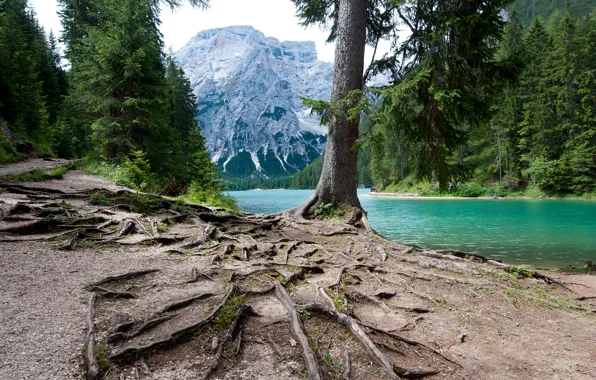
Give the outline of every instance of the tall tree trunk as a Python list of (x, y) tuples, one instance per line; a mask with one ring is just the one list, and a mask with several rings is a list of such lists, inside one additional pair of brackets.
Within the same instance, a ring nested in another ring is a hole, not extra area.
[[(337, 115), (330, 120), (328, 136), (323, 169), (318, 185), (312, 198), (298, 209), (304, 215), (311, 215), (320, 204), (332, 203), (336, 208), (346, 209), (353, 208), (361, 209), (357, 194), (356, 174), (357, 154), (355, 144), (359, 134), (359, 118), (349, 120), (347, 116), (348, 106), (344, 106)], [(339, 6), (332, 99), (332, 104), (336, 105), (348, 96), (351, 91), (363, 89), (364, 56), (366, 43), (366, 27), (368, 0), (340, 0)]]

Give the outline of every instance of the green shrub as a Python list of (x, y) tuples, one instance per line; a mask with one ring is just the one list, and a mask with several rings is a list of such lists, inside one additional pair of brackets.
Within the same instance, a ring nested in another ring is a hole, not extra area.
[(339, 217), (342, 215), (341, 211), (336, 208), (332, 203), (321, 204), (315, 211), (313, 215), (319, 218), (326, 219), (330, 219), (334, 218)]
[(15, 148), (11, 142), (0, 132), (0, 164), (5, 164), (17, 162), (19, 161), (19, 157), (17, 152)]
[(48, 173), (40, 169), (36, 169), (32, 171), (24, 173), (16, 174), (11, 174), (0, 178), (4, 180), (12, 182), (39, 182), (47, 180), (56, 179), (62, 179), (64, 175), (70, 170), (77, 165), (71, 164), (54, 168), (52, 172)]
[(463, 197), (469, 197), (473, 198), (482, 196), (487, 193), (487, 188), (477, 183), (472, 182), (468, 183), (464, 183), (458, 185), (452, 195)]
[(441, 192), (439, 186), (434, 186), (430, 184), (423, 184), (422, 186), (422, 190), (418, 191), (418, 192), (420, 196), (441, 196), (446, 195)]
[(178, 198), (184, 202), (215, 207), (220, 207), (232, 210), (238, 210), (238, 207), (235, 198), (229, 195), (225, 195), (220, 191), (219, 187), (212, 189), (202, 187), (198, 182), (192, 182), (185, 193)]
[(119, 181), (125, 186), (142, 191), (150, 191), (158, 188), (156, 180), (151, 172), (151, 168), (150, 165), (146, 159), (146, 154), (140, 150), (131, 151), (131, 155), (127, 157), (122, 165), (122, 176)]
[(83, 166), (89, 173), (101, 176), (109, 179), (120, 185), (140, 191), (149, 192), (154, 192), (160, 190), (158, 182), (151, 170), (150, 166), (145, 157), (145, 153), (141, 151), (134, 151), (131, 155), (131, 157), (127, 157), (121, 165), (107, 163), (99, 161), (93, 158), (88, 158)]

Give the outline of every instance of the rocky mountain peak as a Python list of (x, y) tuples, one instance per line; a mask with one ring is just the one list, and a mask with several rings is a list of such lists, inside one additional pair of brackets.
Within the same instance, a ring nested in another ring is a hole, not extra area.
[(190, 80), (198, 100), (198, 118), (209, 150), (214, 160), (227, 176), (273, 176), (288, 175), (302, 169), (323, 152), (326, 140), (326, 128), (319, 125), (319, 118), (310, 114), (310, 110), (302, 104), (300, 97), (329, 100), (333, 73), (333, 64), (318, 60), (315, 42), (308, 41), (280, 41), (264, 34), (250, 26), (233, 26), (224, 28), (201, 31), (174, 55)]

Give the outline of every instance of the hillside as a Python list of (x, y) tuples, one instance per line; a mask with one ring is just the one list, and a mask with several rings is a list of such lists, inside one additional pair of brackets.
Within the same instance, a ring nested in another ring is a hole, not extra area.
[(592, 0), (518, 0), (510, 7), (510, 11), (516, 11), (521, 21), (528, 27), (533, 18), (539, 16), (547, 20), (552, 17), (555, 18), (560, 18), (565, 7), (566, 1), (569, 1), (569, 9), (572, 16), (579, 17), (592, 13), (596, 8), (596, 2)]

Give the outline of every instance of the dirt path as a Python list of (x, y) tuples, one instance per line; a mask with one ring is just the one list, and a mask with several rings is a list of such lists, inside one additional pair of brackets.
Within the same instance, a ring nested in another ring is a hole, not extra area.
[(18, 163), (5, 165), (0, 165), (0, 177), (13, 174), (20, 174), (29, 172), (37, 169), (46, 170), (50, 170), (60, 166), (66, 165), (70, 161), (63, 159), (50, 159), (37, 158), (24, 161)]
[[(396, 244), (337, 222), (301, 222), (286, 216), (227, 215), (223, 212), (130, 193), (102, 179), (72, 170), (61, 180), (21, 185), (0, 184), (0, 240), (0, 379), (76, 379), (95, 376), (93, 365), (105, 379), (299, 379), (310, 378), (341, 379), (429, 378), (436, 379), (593, 379), (596, 373), (596, 276), (518, 270), (493, 262), (480, 262)], [(122, 278), (111, 278), (85, 290), (87, 285), (109, 277), (151, 269), (158, 270)], [(94, 306), (91, 340), (87, 340), (90, 295)], [(551, 283), (560, 277), (565, 286)]]

